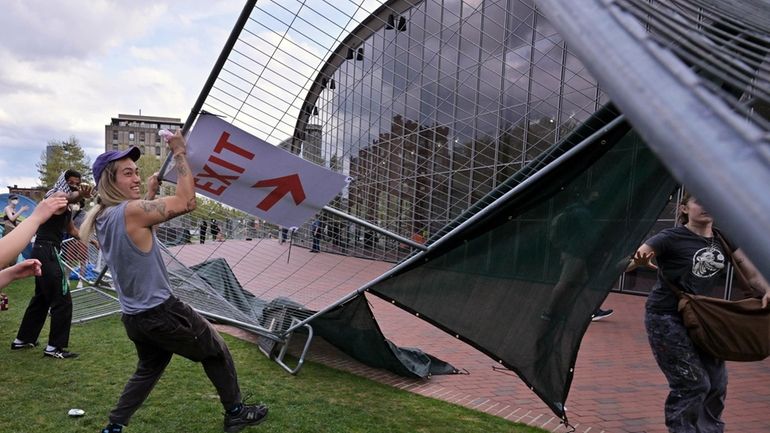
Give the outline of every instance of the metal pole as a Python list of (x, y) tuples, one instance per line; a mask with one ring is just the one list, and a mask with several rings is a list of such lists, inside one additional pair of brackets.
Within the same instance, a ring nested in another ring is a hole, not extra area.
[[(695, 194), (737, 245), (744, 250), (765, 278), (770, 278), (770, 238), (767, 221), (770, 214), (770, 202), (766, 191), (770, 181), (770, 154), (768, 146), (768, 131), (749, 122), (722, 97), (707, 86), (708, 81), (667, 47), (648, 34), (643, 24), (622, 7), (625, 2), (598, 0), (565, 1), (561, 0), (536, 0), (537, 6), (569, 44), (572, 49), (644, 140), (676, 179)], [(700, 30), (703, 38), (709, 30)], [(665, 2), (648, 2), (652, 5)]]
[(429, 250), (426, 246), (382, 228), (366, 221), (333, 208), (324, 205), (323, 210), (337, 216), (363, 226), (402, 243), (407, 244), (422, 251)]
[(546, 166), (542, 168), (481, 210), (430, 245), (424, 250), (410, 257), (376, 278), (370, 281), (352, 293), (345, 296), (336, 302), (312, 315), (295, 325), (290, 326), (285, 332), (287, 334), (325, 313), (347, 302), (373, 286), (397, 273), (402, 269), (421, 259), (428, 253), (443, 244), (470, 225), (483, 218), (501, 206), (512, 196), (549, 173), (563, 160), (568, 158), (580, 151), (592, 143), (598, 138), (625, 121), (624, 115), (620, 115), (606, 125), (589, 136)]
[[(228, 57), (239, 37), (256, 4), (257, 0), (248, 0), (243, 8), (239, 17), (224, 46), (203, 87), (182, 128), (182, 135), (186, 136), (196, 118), (200, 113), (203, 106)], [(171, 160), (172, 155), (168, 154), (159, 171), (158, 180), (162, 180), (165, 173)]]
[(218, 322), (225, 323), (239, 328), (245, 330), (250, 331), (278, 342), (283, 342), (284, 340), (280, 338), (270, 331), (263, 327), (240, 321), (234, 319), (208, 312), (195, 308), (193, 309), (205, 317), (213, 319)]

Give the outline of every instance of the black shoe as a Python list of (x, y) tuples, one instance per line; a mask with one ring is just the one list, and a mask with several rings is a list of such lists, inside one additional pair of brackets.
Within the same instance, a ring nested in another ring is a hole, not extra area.
[(123, 425), (117, 424), (110, 424), (100, 431), (100, 433), (122, 433), (122, 431)]
[(224, 431), (228, 433), (238, 432), (248, 426), (260, 424), (267, 417), (268, 411), (267, 405), (259, 404), (254, 405), (242, 405), (241, 410), (235, 414), (226, 413), (224, 420)]
[(43, 355), (49, 357), (57, 359), (61, 359), (74, 358), (78, 357), (78, 353), (73, 353), (63, 349), (57, 348), (51, 350), (44, 350)]
[(18, 350), (37, 347), (38, 343), (39, 342), (34, 342), (26, 343), (28, 342), (16, 343), (15, 341), (11, 343), (11, 350)]
[(596, 321), (601, 320), (613, 314), (613, 309), (601, 310), (603, 309), (597, 309), (595, 313), (592, 315), (591, 319), (592, 321)]

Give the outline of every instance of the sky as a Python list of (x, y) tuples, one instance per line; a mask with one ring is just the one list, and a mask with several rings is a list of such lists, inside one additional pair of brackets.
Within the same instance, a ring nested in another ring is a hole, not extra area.
[(0, 23), (0, 193), (6, 192), (6, 186), (33, 187), (39, 184), (36, 166), (49, 141), (63, 141), (75, 136), (92, 162), (104, 148), (105, 125), (119, 114), (138, 114), (186, 119), (244, 4), (244, 0), (135, 0), (130, 2), (111, 0), (70, 0), (63, 2), (36, 0), (4, 0)]

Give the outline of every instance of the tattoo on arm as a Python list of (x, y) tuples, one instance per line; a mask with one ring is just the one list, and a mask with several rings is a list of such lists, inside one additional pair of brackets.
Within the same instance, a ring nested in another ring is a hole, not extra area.
[(189, 169), (187, 163), (186, 158), (184, 154), (178, 154), (174, 156), (177, 172), (179, 176), (185, 176), (189, 173)]
[(167, 218), (167, 215), (165, 203), (160, 200), (147, 201), (143, 200), (139, 202), (140, 208), (146, 213), (157, 213), (162, 217)]

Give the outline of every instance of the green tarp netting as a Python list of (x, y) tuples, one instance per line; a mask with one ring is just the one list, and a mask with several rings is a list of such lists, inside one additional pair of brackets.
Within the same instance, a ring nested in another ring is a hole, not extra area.
[[(432, 375), (458, 373), (453, 366), (416, 348), (399, 347), (384, 337), (364, 296), (360, 296), (347, 303), (311, 321), (314, 333), (360, 362), (373, 367), (382, 368), (403, 376), (424, 378)], [(265, 322), (267, 317), (283, 317), (291, 322), (292, 311), (303, 311), (298, 317), (307, 317), (309, 312), (299, 304), (286, 298), (278, 298), (267, 302), (244, 290), (224, 258), (217, 258), (189, 267), (194, 272), (216, 290), (232, 305), (264, 327), (269, 329), (269, 324)], [(281, 328), (288, 328), (289, 323), (285, 323)], [(281, 310), (285, 314), (275, 314)]]
[[(471, 344), (516, 373), (541, 397), (556, 414), (566, 420), (564, 405), (571, 382), (579, 345), (594, 312), (601, 304), (627, 262), (622, 260), (635, 250), (652, 227), (675, 187), (675, 182), (651, 152), (626, 123), (620, 123), (587, 146), (577, 147), (535, 180), (524, 184), (492, 212), (436, 243), (435, 247), (387, 279), (370, 288), (371, 292), (402, 307)], [(615, 115), (608, 108), (558, 146), (562, 152), (608, 123)], [(496, 194), (509, 190), (523, 179), (514, 175)], [(471, 211), (456, 222), (455, 227), (475, 211)]]

